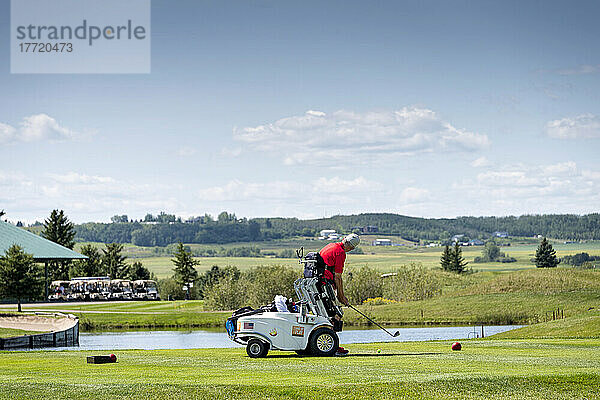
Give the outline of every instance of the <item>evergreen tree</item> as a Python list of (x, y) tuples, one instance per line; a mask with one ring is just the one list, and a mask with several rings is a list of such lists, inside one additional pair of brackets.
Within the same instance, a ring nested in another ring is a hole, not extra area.
[(145, 267), (144, 267), (142, 263), (137, 261), (128, 267), (127, 275), (127, 279), (134, 281), (135, 280), (147, 280), (151, 279), (151, 274), (149, 270)]
[(559, 262), (556, 256), (556, 253), (549, 241), (544, 237), (541, 242), (536, 251), (535, 257), (535, 261), (536, 267), (541, 268), (552, 268), (557, 266)]
[(74, 266), (71, 271), (71, 277), (90, 277), (99, 276), (102, 272), (102, 256), (99, 250), (94, 246), (90, 244), (87, 244), (82, 246), (79, 252), (84, 255), (88, 257), (88, 259), (74, 261)]
[[(75, 235), (74, 224), (68, 220), (63, 210), (58, 210), (54, 209), (51, 213), (49, 218), (44, 221), (44, 229), (41, 234), (45, 238), (69, 249), (73, 249), (75, 243), (74, 240)], [(67, 260), (64, 261), (54, 261), (50, 262), (50, 270), (53, 278), (57, 280), (69, 280), (69, 270), (71, 262)]]
[(118, 243), (111, 243), (106, 245), (106, 249), (103, 249), (102, 262), (102, 266), (103, 272), (107, 275), (112, 279), (119, 279), (124, 278), (127, 273), (127, 266), (125, 263), (126, 256), (123, 256), (121, 253), (123, 249), (123, 245)]
[(68, 219), (65, 215), (63, 210), (53, 210), (49, 218), (44, 221), (44, 229), (42, 233), (43, 237), (51, 241), (70, 249), (73, 249), (75, 243), (74, 240), (75, 235), (74, 224), (68, 220)]
[(34, 262), (32, 255), (25, 253), (21, 247), (17, 245), (12, 245), (0, 259), (0, 297), (17, 298), (18, 308), (18, 312), (22, 311), (20, 302), (24, 299), (34, 299), (39, 298), (42, 292), (43, 281), (41, 268)]
[(171, 260), (175, 266), (174, 270), (174, 278), (177, 283), (186, 287), (186, 299), (189, 299), (191, 284), (198, 279), (198, 273), (194, 266), (199, 264), (198, 260), (194, 260), (191, 251), (185, 248), (183, 244), (180, 242), (177, 247), (177, 248), (173, 255), (175, 257)]
[(448, 245), (446, 245), (442, 254), (440, 261), (442, 269), (447, 271), (451, 269), (452, 255), (452, 251)]
[(462, 256), (462, 250), (460, 245), (456, 242), (451, 252), (451, 257), (450, 270), (457, 273), (463, 273), (468, 263), (464, 259)]

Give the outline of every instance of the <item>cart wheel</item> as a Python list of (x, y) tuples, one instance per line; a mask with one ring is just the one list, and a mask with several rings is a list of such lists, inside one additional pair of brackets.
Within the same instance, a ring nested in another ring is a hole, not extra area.
[(323, 327), (319, 328), (313, 332), (309, 341), (309, 346), (311, 353), (317, 356), (333, 356), (337, 350), (339, 346), (339, 339), (336, 333), (330, 328)]
[(255, 339), (250, 339), (247, 343), (246, 350), (249, 357), (254, 358), (261, 358), (266, 357), (269, 349), (269, 344), (261, 340), (253, 338)]

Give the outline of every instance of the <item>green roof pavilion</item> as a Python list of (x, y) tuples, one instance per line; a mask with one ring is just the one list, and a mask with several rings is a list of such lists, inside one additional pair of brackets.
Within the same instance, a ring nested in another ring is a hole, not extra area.
[(88, 257), (55, 243), (35, 234), (6, 222), (0, 221), (0, 256), (3, 256), (10, 247), (15, 244), (21, 247), (25, 253), (33, 255), (34, 261), (41, 263), (45, 263), (45, 276), (46, 298), (48, 294), (48, 284), (47, 280), (48, 276), (48, 262), (53, 261), (64, 261), (78, 259), (87, 259)]

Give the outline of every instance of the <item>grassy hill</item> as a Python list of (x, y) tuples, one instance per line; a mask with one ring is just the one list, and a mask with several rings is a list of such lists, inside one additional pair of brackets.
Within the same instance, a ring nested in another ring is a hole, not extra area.
[[(378, 236), (364, 234), (360, 248), (364, 254), (348, 254), (346, 265), (358, 267), (365, 265), (387, 272), (398, 266), (413, 263), (419, 263), (428, 268), (438, 268), (442, 249), (438, 247), (394, 246), (371, 246), (371, 241)], [(538, 243), (515, 240), (511, 246), (502, 247), (502, 251), (518, 260), (513, 263), (490, 262), (486, 263), (473, 263), (474, 257), (481, 256), (482, 246), (463, 247), (463, 255), (473, 270), (480, 271), (508, 272), (516, 270), (536, 268), (531, 260), (534, 256)], [(168, 253), (166, 248), (143, 247), (127, 244), (124, 248), (123, 254), (128, 257), (128, 262), (140, 261), (159, 278), (171, 277), (173, 270), (172, 255)], [(298, 267), (298, 258), (248, 257), (196, 257), (200, 264), (197, 268), (201, 273), (216, 265), (222, 267), (233, 265), (242, 270), (261, 265), (283, 265)], [(294, 250), (303, 246), (306, 251), (318, 251), (327, 242), (316, 240), (308, 240), (304, 238), (297, 238), (293, 240), (283, 240), (259, 242), (255, 243), (245, 242), (218, 246), (226, 248), (245, 246), (256, 246), (263, 252), (280, 252), (284, 250)], [(565, 244), (559, 241), (552, 241), (558, 257), (584, 252), (600, 257), (600, 242), (574, 243)], [(189, 244), (192, 251), (213, 248), (214, 245)], [(90, 243), (103, 249), (104, 243)], [(85, 242), (76, 245), (75, 250), (80, 249)]]

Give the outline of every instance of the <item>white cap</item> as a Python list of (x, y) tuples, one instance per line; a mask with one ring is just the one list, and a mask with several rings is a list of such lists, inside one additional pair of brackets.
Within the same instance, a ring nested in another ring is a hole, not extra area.
[(353, 233), (348, 235), (342, 240), (342, 243), (348, 245), (353, 249), (357, 247), (360, 242), (360, 237), (356, 234)]

